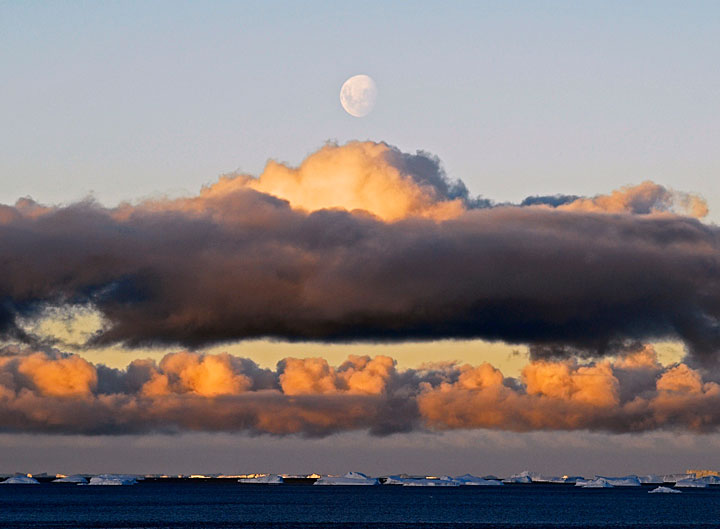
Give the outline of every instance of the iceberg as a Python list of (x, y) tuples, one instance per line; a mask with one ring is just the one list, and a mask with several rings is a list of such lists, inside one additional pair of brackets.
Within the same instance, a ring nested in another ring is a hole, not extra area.
[(661, 484), (665, 482), (662, 476), (660, 476), (651, 474), (649, 475), (638, 476), (638, 480), (639, 480), (641, 484)]
[(463, 486), (500, 486), (504, 485), (501, 481), (493, 479), (487, 479), (471, 475), (472, 474), (467, 474), (453, 478), (453, 481)]
[(641, 486), (641, 483), (637, 476), (631, 475), (632, 476), (619, 477), (615, 477), (595, 476), (595, 479), (601, 479), (607, 482), (611, 485), (615, 487), (634, 487)]
[(698, 479), (708, 484), (709, 485), (720, 485), (720, 476), (712, 475), (708, 475)]
[(410, 479), (403, 483), (403, 486), (418, 487), (449, 487), (447, 486), (455, 487), (461, 484), (451, 479), (432, 479), (422, 478), (420, 479)]
[(588, 481), (582, 476), (563, 476), (562, 481), (562, 483), (572, 484), (576, 484), (579, 481)]
[(1, 484), (13, 485), (14, 484), (21, 484), (25, 485), (30, 484), (39, 484), (39, 481), (31, 477), (23, 475), (14, 476), (7, 479), (1, 482), (0, 483)]
[(661, 486), (658, 487), (652, 490), (648, 491), (648, 493), (681, 493), (682, 491), (667, 487)]
[(532, 483), (532, 477), (525, 475), (526, 476), (520, 475), (514, 475), (501, 481), (505, 484), (527, 484)]
[(395, 475), (391, 475), (384, 479), (383, 485), (404, 485), (405, 483), (414, 480), (411, 478)]
[(238, 482), (248, 484), (281, 484), (285, 482), (281, 476), (277, 475), (270, 474), (270, 475), (251, 477), (253, 478), (242, 478), (238, 479)]
[(592, 480), (588, 481), (577, 481), (575, 486), (579, 486), (583, 488), (614, 488), (614, 486), (606, 480), (602, 478)]
[(663, 476), (663, 483), (674, 483), (681, 480), (691, 479), (695, 479), (695, 474), (683, 473), (678, 474), (669, 474)]
[(87, 483), (88, 481), (84, 476), (80, 475), (72, 475), (60, 477), (52, 481), (54, 483), (71, 483), (75, 484), (82, 483)]
[(509, 483), (531, 483), (532, 481), (540, 476), (539, 474), (525, 470), (518, 474), (514, 474), (502, 482)]
[(325, 476), (321, 477), (314, 482), (314, 485), (350, 485), (354, 486), (373, 485), (378, 485), (381, 483), (375, 478), (371, 478), (359, 472), (349, 472), (343, 476), (338, 477), (330, 476)]
[(687, 479), (681, 479), (675, 483), (675, 487), (684, 488), (707, 488), (708, 484), (701, 479), (689, 478)]
[(105, 486), (114, 486), (133, 485), (137, 483), (136, 476), (126, 475), (103, 474), (91, 478), (88, 485)]

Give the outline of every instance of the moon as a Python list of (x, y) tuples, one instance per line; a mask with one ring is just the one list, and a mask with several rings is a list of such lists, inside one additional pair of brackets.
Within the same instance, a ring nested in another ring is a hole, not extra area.
[(363, 117), (370, 113), (375, 104), (377, 93), (376, 85), (373, 79), (367, 75), (361, 74), (348, 78), (342, 86), (340, 92), (340, 101), (345, 111), (355, 117)]

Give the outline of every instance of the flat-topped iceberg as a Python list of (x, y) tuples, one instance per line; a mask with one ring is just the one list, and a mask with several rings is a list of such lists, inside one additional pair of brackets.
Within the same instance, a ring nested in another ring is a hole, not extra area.
[(465, 486), (500, 486), (504, 485), (501, 481), (492, 479), (487, 479), (469, 474), (464, 475), (453, 478), (453, 482), (454, 481), (460, 485)]
[(661, 486), (647, 492), (650, 493), (681, 493), (682, 491), (667, 487)]
[(88, 480), (84, 476), (80, 475), (72, 475), (68, 476), (65, 476), (57, 478), (51, 482), (56, 483), (70, 483), (74, 484), (83, 483), (88, 483)]
[(19, 476), (13, 476), (1, 482), (0, 484), (15, 485), (20, 485), (39, 484), (39, 481), (32, 477), (21, 475)]
[(378, 485), (381, 483), (375, 478), (371, 478), (359, 472), (349, 472), (343, 476), (336, 477), (334, 476), (324, 476), (318, 479), (314, 483), (314, 485), (349, 485), (354, 486), (361, 485)]
[(284, 483), (283, 477), (278, 475), (271, 474), (269, 475), (261, 476), (257, 476), (249, 478), (242, 478), (238, 479), (238, 482), (248, 484), (280, 484)]
[(687, 479), (678, 480), (675, 484), (675, 487), (684, 488), (707, 488), (708, 484), (701, 479), (689, 478)]

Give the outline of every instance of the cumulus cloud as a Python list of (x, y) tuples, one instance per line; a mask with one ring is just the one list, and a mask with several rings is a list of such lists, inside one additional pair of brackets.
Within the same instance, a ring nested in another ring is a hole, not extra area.
[[(31, 344), (38, 337), (31, 322), (48, 314), (48, 307), (90, 307), (98, 313), (99, 328), (88, 333), (90, 344), (202, 346), (206, 344), (254, 338), (332, 341), (432, 340), (442, 338), (479, 338), (531, 345), (536, 358), (558, 358), (584, 353), (594, 355), (617, 353), (636, 341), (669, 338), (682, 340), (696, 360), (712, 364), (720, 345), (720, 249), (718, 228), (681, 213), (683, 204), (697, 205), (700, 199), (680, 196), (651, 182), (592, 199), (569, 197), (526, 205), (492, 205), (471, 197), (463, 183), (447, 178), (438, 160), (424, 153), (408, 154), (382, 143), (353, 142), (343, 146), (326, 145), (295, 169), (272, 161), (258, 179), (243, 174), (225, 177), (193, 197), (106, 208), (89, 200), (63, 207), (43, 207), (28, 199), (1, 209), (0, 233), (0, 333)], [(199, 365), (156, 380), (153, 391), (180, 384), (191, 387), (193, 372), (209, 370), (221, 377), (221, 365)], [(287, 381), (304, 392), (301, 371)], [(322, 387), (332, 388), (348, 381), (327, 380)], [(234, 388), (247, 382), (221, 379)]]
[(201, 431), (243, 432), (257, 434), (320, 436), (346, 431), (365, 431), (379, 435), (397, 432), (463, 429), (490, 429), (516, 431), (551, 430), (583, 430), (625, 432), (660, 430), (717, 431), (720, 424), (720, 386), (686, 364), (660, 365), (651, 347), (645, 347), (642, 354), (647, 361), (608, 360), (580, 363), (576, 360), (534, 361), (526, 365), (518, 379), (504, 377), (500, 371), (487, 363), (474, 366), (448, 363), (400, 371), (390, 357), (351, 356), (341, 366), (331, 366), (323, 358), (286, 358), (274, 369), (262, 369), (250, 360), (229, 355), (182, 352), (166, 355), (160, 362), (138, 359), (122, 370), (92, 364), (78, 356), (51, 351), (6, 350), (0, 360), (0, 430), (7, 432), (36, 432), (78, 434), (99, 434)]

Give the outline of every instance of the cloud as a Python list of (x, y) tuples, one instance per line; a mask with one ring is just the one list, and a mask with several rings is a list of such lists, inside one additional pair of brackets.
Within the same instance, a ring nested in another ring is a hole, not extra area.
[(7, 432), (33, 432), (75, 434), (134, 434), (154, 432), (218, 431), (317, 437), (345, 431), (365, 431), (378, 436), (397, 432), (487, 429), (506, 431), (585, 430), (604, 432), (630, 432), (664, 430), (715, 432), (720, 426), (720, 386), (684, 363), (661, 367), (649, 345), (642, 353), (648, 362), (620, 359), (581, 363), (574, 360), (529, 362), (518, 379), (508, 378), (487, 362), (476, 366), (447, 363), (418, 369), (397, 370), (393, 358), (354, 356), (335, 368), (321, 358), (285, 358), (274, 370), (260, 368), (250, 360), (229, 355), (183, 352), (167, 354), (160, 362), (138, 359), (122, 370), (92, 364), (78, 356), (51, 351), (5, 350), (0, 362), (0, 430)]
[(665, 212), (676, 212), (699, 218), (705, 217), (708, 213), (707, 204), (701, 197), (694, 195), (670, 190), (649, 180), (635, 186), (627, 186), (608, 195), (598, 195), (592, 198), (575, 197), (575, 200), (558, 201), (557, 208), (572, 211), (617, 213), (654, 214)]
[(99, 328), (87, 334), (92, 345), (181, 345), (193, 348), (214, 343), (265, 337), (295, 341), (392, 341), (478, 338), (530, 345), (536, 358), (613, 354), (636, 342), (667, 338), (683, 340), (695, 361), (711, 365), (720, 346), (720, 250), (718, 228), (681, 213), (684, 202), (695, 207), (700, 199), (677, 199), (678, 195), (650, 182), (592, 199), (558, 200), (556, 205), (494, 205), (470, 197), (463, 183), (447, 179), (437, 159), (424, 153), (408, 154), (382, 143), (354, 142), (343, 146), (327, 145), (296, 168), (272, 162), (257, 179), (244, 175), (226, 177), (194, 197), (104, 207), (89, 200), (63, 207), (43, 207), (27, 199), (3, 209), (0, 237), (0, 334), (32, 344), (39, 339), (32, 322), (64, 307), (89, 307), (98, 313)]

